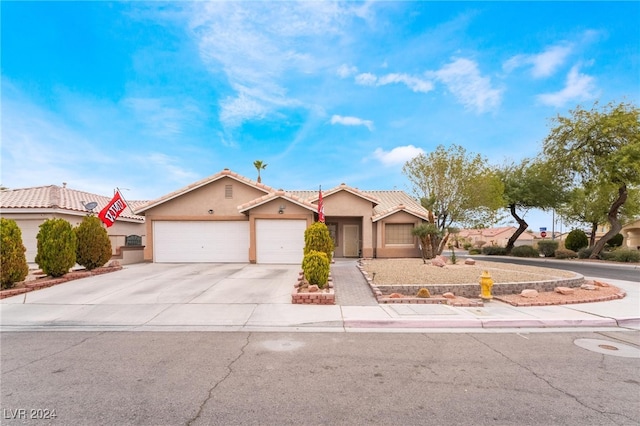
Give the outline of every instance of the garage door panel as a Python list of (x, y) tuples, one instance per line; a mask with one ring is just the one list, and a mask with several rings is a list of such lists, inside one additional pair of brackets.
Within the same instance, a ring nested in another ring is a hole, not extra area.
[(154, 261), (159, 263), (166, 262), (248, 262), (249, 242), (249, 226), (247, 221), (227, 222), (189, 221), (154, 221)]
[(304, 247), (304, 232), (306, 228), (306, 220), (278, 220), (258, 219), (256, 222), (256, 242), (257, 248), (256, 253), (257, 259), (257, 263), (270, 264), (297, 264), (302, 262)]

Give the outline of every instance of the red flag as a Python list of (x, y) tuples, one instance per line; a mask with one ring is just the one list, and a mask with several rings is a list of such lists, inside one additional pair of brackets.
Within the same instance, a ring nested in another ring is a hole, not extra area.
[(321, 186), (319, 190), (318, 209), (318, 221), (322, 223), (325, 223), (325, 219), (323, 201)]
[(125, 202), (118, 191), (114, 196), (112, 200), (102, 209), (98, 215), (102, 222), (108, 227), (112, 226), (119, 215), (124, 211), (127, 206)]

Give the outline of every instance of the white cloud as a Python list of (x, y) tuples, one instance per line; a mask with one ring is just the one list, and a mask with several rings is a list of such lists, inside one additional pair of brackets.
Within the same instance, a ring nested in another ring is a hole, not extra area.
[(579, 73), (579, 66), (575, 65), (570, 71), (567, 77), (565, 87), (561, 90), (557, 92), (542, 94), (536, 97), (542, 104), (559, 107), (563, 106), (569, 102), (574, 101), (590, 100), (597, 97), (594, 77)]
[(424, 154), (424, 150), (411, 145), (403, 146), (396, 147), (389, 151), (385, 151), (380, 148), (376, 149), (373, 154), (374, 157), (386, 166), (391, 166), (401, 164), (403, 164), (421, 154)]
[[(367, 13), (367, 9), (346, 3), (328, 2), (195, 2), (190, 4), (191, 10), (189, 26), (199, 49), (200, 57), (214, 74), (223, 72), (235, 93), (222, 101), (220, 117), (224, 126), (228, 128), (236, 127), (248, 120), (265, 118), (282, 107), (300, 106), (301, 102), (285, 89), (285, 81), (296, 75), (308, 75), (325, 69), (324, 52), (317, 50), (319, 45), (331, 46), (349, 20)], [(340, 68), (337, 73), (355, 73), (354, 68)]]
[(357, 73), (358, 69), (354, 66), (349, 66), (345, 64), (343, 64), (338, 68), (337, 73), (337, 75), (341, 78), (347, 78)]
[(392, 73), (384, 75), (380, 77), (370, 73), (363, 73), (355, 76), (355, 82), (360, 85), (369, 86), (382, 86), (392, 84), (404, 84), (411, 90), (414, 92), (427, 93), (433, 89), (433, 85), (430, 81), (422, 79), (402, 73)]
[(517, 68), (529, 65), (531, 66), (531, 73), (534, 78), (541, 78), (553, 75), (559, 67), (565, 63), (567, 58), (572, 52), (572, 45), (558, 45), (549, 47), (539, 54), (527, 55), (517, 55), (507, 60), (502, 66), (505, 71), (510, 72)]
[(466, 59), (460, 58), (446, 65), (437, 71), (426, 73), (429, 75), (433, 74), (437, 79), (446, 85), (448, 89), (466, 108), (473, 109), (479, 112), (484, 112), (498, 106), (501, 101), (502, 91), (498, 89), (492, 88), (490, 78), (481, 75), (476, 62)]
[(371, 132), (373, 129), (373, 121), (369, 120), (365, 120), (360, 118), (347, 116), (333, 115), (331, 119), (331, 124), (339, 124), (347, 126), (366, 126)]

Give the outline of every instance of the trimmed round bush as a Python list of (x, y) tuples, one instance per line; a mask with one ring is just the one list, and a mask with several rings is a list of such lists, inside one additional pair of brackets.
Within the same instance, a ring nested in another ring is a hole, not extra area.
[(622, 245), (624, 238), (622, 234), (619, 233), (614, 236), (608, 241), (607, 241), (606, 245), (610, 247), (619, 247)]
[(304, 277), (310, 284), (315, 285), (322, 289), (327, 285), (330, 268), (330, 264), (327, 255), (323, 252), (312, 250), (304, 256), (302, 267)]
[(518, 246), (513, 248), (511, 252), (511, 255), (517, 257), (539, 257), (539, 252), (533, 247), (528, 245), (524, 245), (522, 246)]
[(477, 248), (472, 248), (468, 250), (468, 254), (471, 255), (481, 254), (481, 250)]
[(35, 260), (44, 273), (53, 277), (58, 277), (67, 273), (76, 262), (76, 249), (77, 245), (76, 236), (70, 223), (63, 219), (59, 218), (47, 220), (40, 225), (40, 229), (37, 235), (37, 254)]
[(585, 232), (579, 229), (574, 229), (568, 234), (564, 242), (565, 248), (577, 252), (581, 249), (588, 247), (589, 243), (589, 240)]
[(28, 274), (28, 266), (25, 254), (26, 250), (23, 243), (20, 229), (15, 221), (10, 219), (0, 218), (0, 250), (1, 268), (0, 289), (7, 289), (12, 288), (16, 283), (24, 280)]
[(76, 262), (88, 270), (91, 270), (102, 266), (108, 262), (111, 257), (111, 253), (112, 249), (108, 234), (101, 221), (97, 216), (86, 216), (83, 220), (74, 230), (77, 239)]
[(568, 249), (558, 248), (555, 252), (554, 256), (558, 259), (570, 259), (577, 258), (578, 254), (574, 251)]
[(481, 248), (481, 253), (485, 255), (506, 255), (506, 249), (505, 247), (493, 246), (485, 246)]
[(319, 222), (315, 222), (305, 230), (304, 236), (305, 242), (304, 253), (305, 255), (313, 251), (325, 252), (330, 264), (332, 259), (332, 254), (335, 248), (334, 243), (326, 224)]

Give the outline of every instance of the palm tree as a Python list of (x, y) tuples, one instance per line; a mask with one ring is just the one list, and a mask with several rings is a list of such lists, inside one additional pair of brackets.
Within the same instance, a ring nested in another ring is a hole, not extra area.
[(255, 168), (256, 168), (258, 172), (258, 176), (257, 181), (259, 183), (261, 183), (261, 177), (260, 173), (262, 169), (266, 169), (267, 165), (260, 160), (256, 160), (253, 164)]

